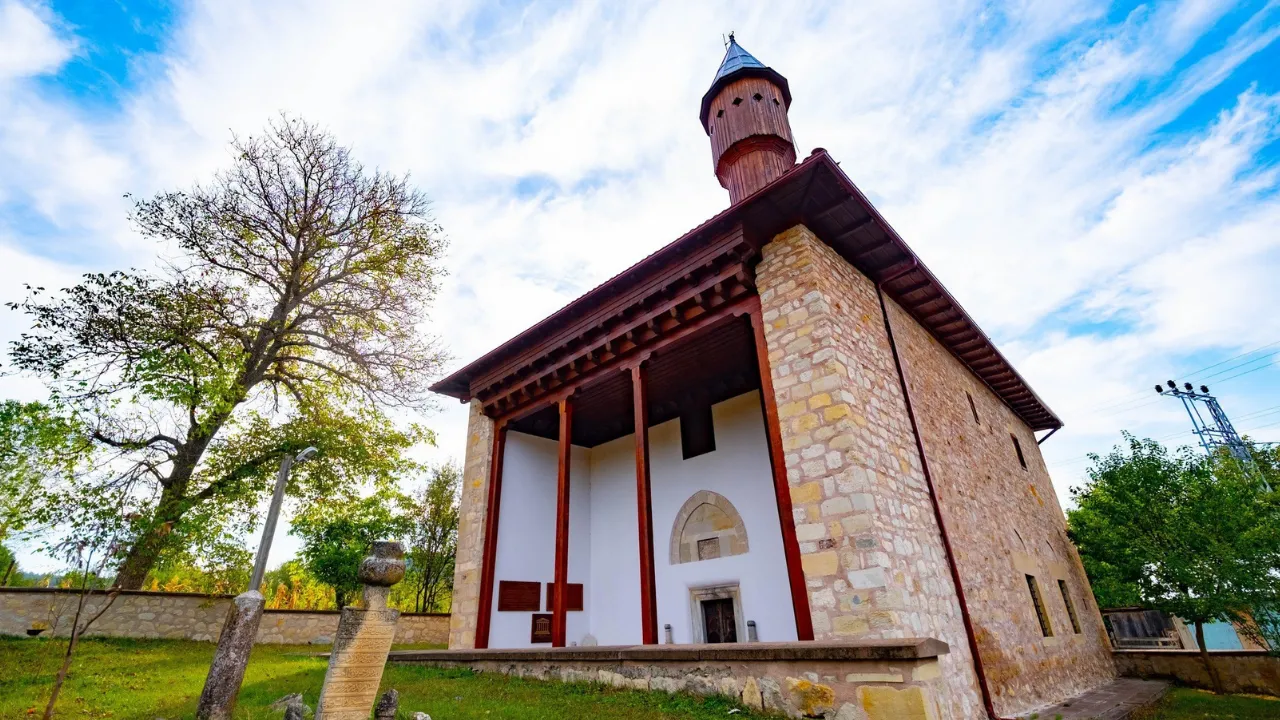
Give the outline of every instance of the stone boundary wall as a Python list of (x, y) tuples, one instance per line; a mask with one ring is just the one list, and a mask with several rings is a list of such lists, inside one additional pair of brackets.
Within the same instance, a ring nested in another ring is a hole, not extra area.
[(932, 720), (955, 717), (947, 703), (940, 657), (948, 652), (946, 644), (932, 638), (838, 642), (747, 643), (711, 645), (669, 645), (618, 647), (577, 647), (526, 650), (392, 651), (388, 661), (440, 667), (463, 667), (519, 677), (570, 682), (597, 682), (621, 688), (724, 696), (749, 707), (795, 717), (825, 717), (840, 720)]
[[(1198, 650), (1179, 650), (1115, 650), (1113, 654), (1119, 675), (1126, 677), (1168, 679), (1199, 688), (1212, 689), (1212, 684)], [(1280, 657), (1269, 655), (1265, 650), (1244, 650), (1214, 651), (1210, 650), (1210, 661), (1216, 670), (1228, 693), (1253, 693), (1280, 697)]]
[[(216, 641), (233, 598), (229, 595), (135, 591), (123, 591), (108, 611), (91, 626), (87, 636)], [(0, 635), (26, 636), (32, 627), (45, 627), (42, 636), (68, 636), (77, 603), (78, 591), (58, 588), (0, 588)], [(256, 641), (263, 644), (330, 644), (338, 627), (338, 611), (281, 610), (267, 609), (264, 613)], [(435, 613), (401, 613), (393, 643), (399, 644), (418, 643), (445, 644), (448, 640), (450, 615)], [(95, 592), (85, 604), (91, 613), (105, 601), (105, 594)]]

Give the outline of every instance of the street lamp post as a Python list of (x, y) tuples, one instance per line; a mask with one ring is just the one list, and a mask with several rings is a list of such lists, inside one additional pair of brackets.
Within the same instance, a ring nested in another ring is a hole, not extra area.
[(308, 447), (296, 456), (285, 454), (282, 458), (248, 589), (236, 597), (220, 635), (214, 658), (198, 706), (196, 716), (199, 720), (230, 720), (264, 608), (265, 602), (259, 589), (264, 575), (267, 561), (290, 471), (294, 464), (306, 461), (317, 453), (316, 447)]

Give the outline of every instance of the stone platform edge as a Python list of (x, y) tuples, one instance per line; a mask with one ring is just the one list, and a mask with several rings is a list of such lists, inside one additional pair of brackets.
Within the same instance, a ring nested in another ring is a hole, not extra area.
[(950, 652), (947, 643), (930, 638), (847, 641), (735, 643), (729, 644), (610, 646), (468, 650), (391, 651), (387, 661), (447, 668), (459, 667), (532, 679), (600, 683), (620, 688), (724, 696), (753, 709), (777, 712), (793, 717), (825, 717), (891, 720), (946, 717), (942, 703), (946, 696), (939, 656)]
[(892, 661), (932, 659), (949, 652), (948, 643), (932, 638), (849, 641), (847, 642), (808, 641), (707, 644), (566, 647), (562, 648), (413, 650), (392, 651), (388, 660), (402, 662), (586, 662), (659, 661), (685, 662), (698, 661), (744, 661), (767, 662), (792, 661)]

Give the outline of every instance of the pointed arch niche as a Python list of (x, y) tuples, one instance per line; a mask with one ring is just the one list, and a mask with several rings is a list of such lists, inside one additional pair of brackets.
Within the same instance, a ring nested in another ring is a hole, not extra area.
[(679, 564), (748, 553), (748, 538), (742, 518), (734, 506), (724, 497), (714, 492), (704, 490), (693, 494), (684, 504), (677, 514), (672, 529), (670, 543), (670, 564)]

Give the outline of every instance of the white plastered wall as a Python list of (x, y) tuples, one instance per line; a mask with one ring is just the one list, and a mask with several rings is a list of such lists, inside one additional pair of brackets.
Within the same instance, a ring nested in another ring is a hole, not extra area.
[[(497, 595), (500, 580), (539, 582), (543, 584), (540, 596), (541, 612), (547, 612), (544, 586), (554, 580), (554, 562), (558, 464), (556, 441), (511, 431), (507, 433), (503, 467), (502, 492), (489, 646), (493, 648), (530, 648), (531, 612), (497, 611)], [(570, 464), (570, 537), (568, 582), (589, 584), (590, 553), (590, 513), (589, 450), (573, 446)], [(566, 637), (579, 642), (588, 631), (588, 615), (591, 609), (591, 598), (584, 592), (584, 611), (567, 613)]]
[[(678, 419), (650, 428), (650, 448), (656, 592), (660, 638), (663, 626), (670, 623), (675, 643), (692, 642), (691, 587), (739, 583), (744, 619), (756, 621), (761, 642), (797, 639), (759, 395), (753, 391), (713, 406), (716, 451), (687, 460), (682, 459)], [(641, 643), (634, 439), (631, 435), (588, 449), (575, 447), (571, 467), (569, 581), (585, 583), (584, 612), (568, 613), (567, 641), (580, 643), (588, 632), (602, 645), (625, 645)], [(505, 456), (490, 648), (528, 647), (531, 612), (497, 612), (496, 593), (499, 580), (529, 580), (547, 583), (553, 579), (556, 455), (556, 442), (509, 431)], [(674, 565), (670, 563), (669, 541), (677, 512), (692, 494), (707, 489), (728, 498), (742, 517), (750, 546), (748, 554)]]

